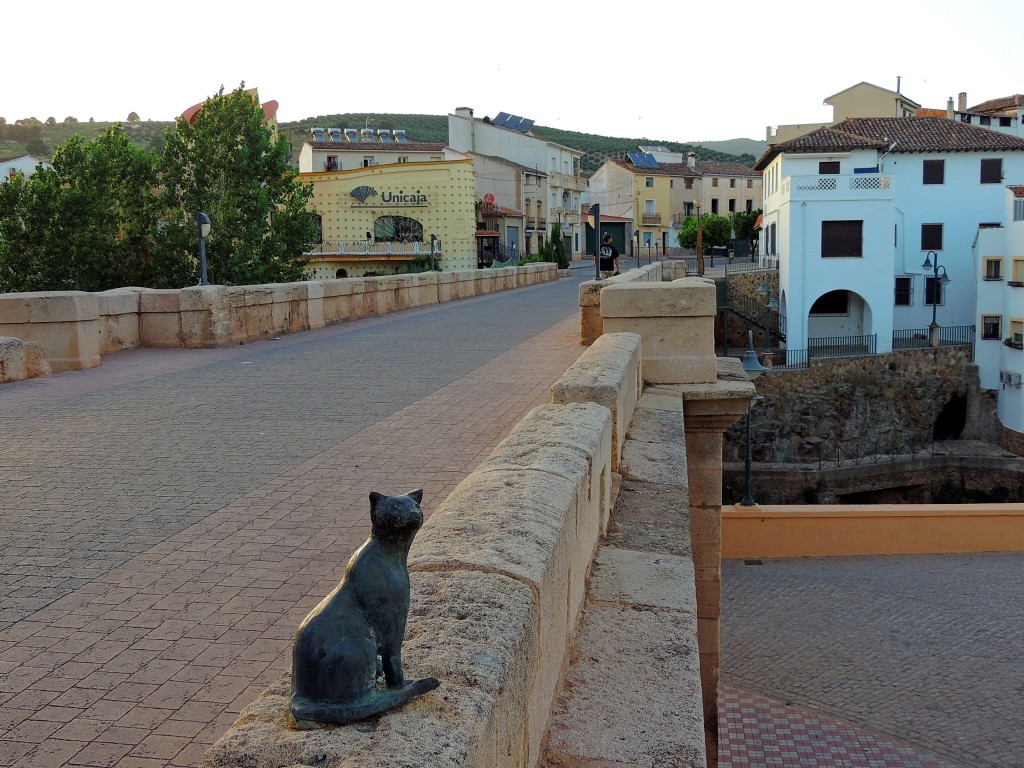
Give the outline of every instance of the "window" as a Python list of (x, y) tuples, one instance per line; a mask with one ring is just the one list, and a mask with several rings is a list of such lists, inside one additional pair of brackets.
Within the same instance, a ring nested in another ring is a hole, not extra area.
[(1010, 127), (1012, 124), (1012, 118), (1003, 116), (1005, 117), (999, 117), (999, 127)]
[(644, 216), (654, 216), (656, 211), (655, 206), (655, 201), (649, 199), (644, 201)]
[(926, 185), (944, 184), (944, 160), (923, 160), (923, 176), (922, 183)]
[(1014, 258), (1012, 266), (1012, 282), (1020, 282), (1024, 281), (1024, 259)]
[(402, 216), (382, 216), (374, 221), (374, 239), (379, 242), (423, 242), (423, 227), (421, 223), (414, 219)]
[(981, 166), (980, 182), (983, 184), (992, 183), (1001, 183), (1002, 179), (1002, 159), (997, 158), (995, 159), (981, 159)]
[(942, 250), (943, 246), (943, 224), (921, 224), (921, 250), (932, 251)]
[(735, 188), (736, 186), (736, 179), (734, 178), (729, 179), (730, 184), (730, 188)]
[(844, 316), (849, 315), (849, 292), (845, 290), (835, 290), (822, 295), (813, 303), (809, 312), (810, 315), (823, 315)]
[(896, 276), (895, 281), (894, 306), (912, 306), (912, 294), (913, 280), (912, 276)]
[(399, 156), (397, 160), (399, 164), (400, 163), (407, 163), (410, 161), (409, 160), (408, 156)]
[(748, 213), (752, 213), (753, 207), (753, 201), (751, 200), (747, 200), (745, 204), (746, 206), (746, 212)]
[(1010, 341), (1019, 347), (1024, 341), (1024, 320), (1011, 320), (1010, 331)]
[(325, 170), (330, 171), (336, 171), (339, 167), (338, 163), (338, 159), (336, 155), (328, 155), (326, 159), (326, 163)]
[(993, 339), (1001, 339), (1001, 321), (1002, 319), (1000, 315), (982, 315), (982, 339), (990, 340)]
[(980, 121), (980, 126), (991, 126), (991, 116), (981, 116)]
[(717, 198), (711, 199), (712, 207), (712, 214), (719, 214), (719, 208), (718, 204), (719, 202)]
[(374, 158), (371, 156), (363, 156), (363, 167), (370, 167), (375, 165)]
[(712, 187), (718, 187), (718, 183), (719, 179), (717, 177), (713, 177), (712, 180)]
[(986, 257), (984, 260), (984, 281), (1000, 281), (1003, 279), (1002, 270), (1002, 259), (994, 257)]
[(1014, 199), (1013, 214), (1013, 221), (1024, 221), (1024, 198)]
[(685, 188), (689, 190), (693, 188), (693, 179), (691, 178), (686, 178), (685, 181)]
[(821, 161), (819, 164), (819, 169), (818, 173), (822, 175), (838, 175), (840, 172), (840, 165), (839, 161)]
[(655, 186), (654, 177), (648, 175), (645, 179), (645, 187), (649, 188), (653, 188)]
[(753, 187), (753, 180), (749, 179), (746, 182), (746, 188), (748, 189), (752, 189)]
[(925, 277), (925, 305), (929, 306), (936, 305), (944, 305), (944, 293), (941, 279), (937, 279), (934, 277)]
[(852, 220), (850, 221), (823, 221), (821, 227), (821, 254), (822, 258), (835, 257), (863, 257), (862, 220)]

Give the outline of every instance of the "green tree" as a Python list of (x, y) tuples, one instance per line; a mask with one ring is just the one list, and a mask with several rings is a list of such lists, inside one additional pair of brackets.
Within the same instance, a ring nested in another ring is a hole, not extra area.
[(79, 121), (73, 116), (66, 116), (63, 122), (66, 124), (77, 124)]
[(736, 213), (732, 218), (734, 235), (737, 240), (744, 240), (750, 242), (756, 237), (755, 230), (757, 219), (762, 213), (761, 209), (756, 209), (749, 213), (743, 212)]
[(49, 126), (55, 126), (57, 121), (56, 121), (55, 117), (51, 116), (46, 119), (45, 124)]
[(126, 121), (129, 122), (139, 122), (141, 119), (137, 112), (133, 111), (127, 116)]
[[(704, 248), (727, 245), (731, 239), (732, 231), (732, 221), (727, 217), (711, 214), (701, 216), (702, 244)], [(677, 238), (680, 246), (684, 248), (696, 248), (697, 242), (697, 217), (691, 217), (685, 221), (684, 225)]]
[(557, 264), (559, 269), (567, 269), (569, 265), (561, 232), (560, 224), (552, 224), (550, 236), (546, 245), (550, 247), (548, 255), (553, 263)]
[(154, 155), (135, 147), (118, 126), (112, 126), (91, 143), (76, 135), (59, 147), (53, 157), (52, 168), (39, 168), (33, 176), (0, 187), (0, 291), (20, 291), (69, 289), (96, 291), (125, 286), (178, 287), (193, 279), (193, 260), (167, 247), (159, 222), (165, 217), (161, 199), (153, 190), (160, 184)]
[(30, 139), (26, 142), (26, 152), (35, 157), (43, 157), (48, 156), (50, 151), (48, 146), (44, 140), (38, 136)]
[(195, 253), (195, 213), (201, 211), (209, 215), (213, 226), (207, 244), (208, 273), (211, 284), (250, 284), (296, 280), (302, 278), (303, 252), (316, 235), (316, 222), (313, 212), (307, 209), (313, 187), (297, 183), (297, 173), (287, 164), (290, 148), (286, 138), (264, 123), (262, 107), (242, 86), (226, 96), (223, 89), (204, 104), (192, 124), (182, 119), (165, 136), (162, 164), (165, 205), (175, 213), (166, 229), (179, 252)]

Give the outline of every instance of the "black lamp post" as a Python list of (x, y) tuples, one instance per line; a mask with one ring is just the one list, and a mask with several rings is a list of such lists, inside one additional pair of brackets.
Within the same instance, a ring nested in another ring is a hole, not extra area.
[(697, 212), (697, 272), (699, 276), (704, 276), (704, 264), (703, 245), (701, 211), (703, 204), (703, 199), (697, 198), (694, 202)]
[(594, 232), (595, 252), (595, 280), (601, 281), (600, 258), (601, 239), (600, 226), (600, 205), (596, 203), (590, 207), (588, 214), (588, 220)]
[[(939, 300), (943, 295), (946, 287), (950, 280), (947, 275), (945, 267), (939, 265), (937, 252), (929, 251), (925, 261), (922, 265), (922, 269), (926, 271), (932, 271), (934, 279), (932, 294), (932, 300), (933, 314), (930, 332), (931, 334), (935, 334), (935, 330), (931, 330), (938, 328), (937, 322), (936, 311)], [(933, 266), (931, 257), (935, 256)], [(936, 346), (934, 342), (931, 345)]]
[(208, 215), (202, 212), (196, 212), (196, 218), (200, 271), (200, 285), (208, 285), (207, 271), (206, 240), (209, 234), (211, 227), (211, 221)]
[(431, 234), (431, 270), (434, 271), (435, 269), (435, 254), (438, 253), (440, 240), (435, 234)]
[[(748, 507), (758, 506), (752, 495), (752, 442), (751, 411), (753, 404), (764, 399), (761, 395), (756, 395), (747, 406), (746, 421), (746, 445), (745, 468), (745, 495), (739, 506)], [(761, 364), (753, 347), (752, 331), (748, 331), (748, 349), (742, 362), (743, 371), (747, 372), (749, 378), (753, 379), (760, 375), (765, 369)]]

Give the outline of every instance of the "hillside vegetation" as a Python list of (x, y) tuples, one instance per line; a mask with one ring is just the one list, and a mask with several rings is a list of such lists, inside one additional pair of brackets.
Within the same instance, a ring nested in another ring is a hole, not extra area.
[[(728, 150), (735, 147), (766, 148), (763, 143), (745, 139), (698, 143), (640, 138), (610, 137), (534, 125), (532, 131), (535, 136), (586, 152), (581, 163), (584, 171), (595, 171), (606, 159), (619, 157), (641, 145), (662, 145), (674, 151), (695, 151), (700, 159), (739, 162), (749, 166), (755, 162), (757, 153), (751, 151), (734, 154), (722, 149), (723, 144)], [(435, 115), (386, 113), (344, 113), (311, 117), (298, 121), (281, 123), (278, 128), (290, 141), (292, 149), (290, 160), (296, 167), (302, 143), (310, 139), (311, 126), (334, 127), (405, 129), (411, 141), (438, 143), (447, 143), (447, 115)], [(49, 160), (55, 148), (75, 134), (91, 141), (115, 123), (105, 122), (78, 122), (68, 117), (69, 122), (35, 123), (28, 125), (0, 124), (0, 158), (29, 152), (37, 157)], [(161, 150), (165, 131), (175, 124), (169, 121), (133, 121), (120, 124), (135, 146)]]

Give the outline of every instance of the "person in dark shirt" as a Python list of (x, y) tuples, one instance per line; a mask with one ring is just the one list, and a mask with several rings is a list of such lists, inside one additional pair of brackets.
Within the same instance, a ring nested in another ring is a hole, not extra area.
[(599, 268), (603, 278), (620, 274), (619, 259), (620, 254), (612, 243), (612, 235), (605, 233), (599, 252), (600, 261)]

